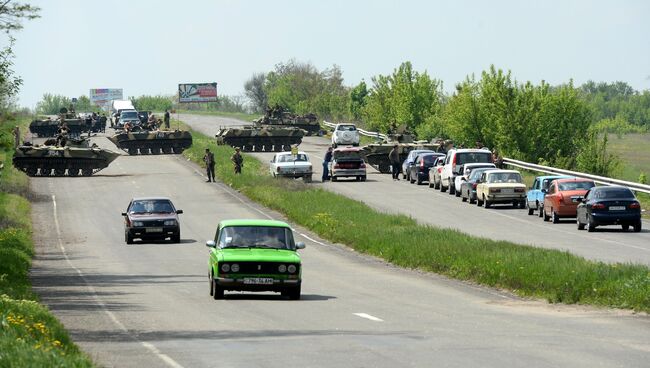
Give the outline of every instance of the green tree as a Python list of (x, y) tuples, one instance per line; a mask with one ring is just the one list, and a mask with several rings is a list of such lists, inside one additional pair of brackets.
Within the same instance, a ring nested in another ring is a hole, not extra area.
[(577, 170), (603, 176), (613, 176), (620, 166), (620, 160), (614, 155), (609, 154), (607, 151), (608, 137), (606, 132), (601, 140), (595, 132), (589, 132), (586, 142), (582, 147), (576, 158), (577, 164)]
[(350, 105), (349, 110), (351, 118), (358, 121), (362, 118), (362, 111), (366, 104), (366, 99), (368, 95), (368, 91), (366, 83), (362, 80), (359, 84), (350, 90)]
[(254, 73), (244, 84), (245, 95), (249, 100), (251, 104), (253, 111), (260, 113), (264, 111), (268, 104), (268, 97), (264, 88), (266, 80), (266, 73)]
[(71, 100), (67, 97), (60, 95), (45, 93), (40, 101), (36, 104), (36, 111), (38, 114), (53, 115), (58, 114), (62, 107), (68, 108), (71, 104)]
[(11, 0), (2, 0), (0, 3), (0, 30), (8, 33), (14, 31), (23, 29), (22, 20), (31, 20), (41, 17), (38, 13), (41, 9), (38, 7), (32, 6), (28, 4), (15, 2)]

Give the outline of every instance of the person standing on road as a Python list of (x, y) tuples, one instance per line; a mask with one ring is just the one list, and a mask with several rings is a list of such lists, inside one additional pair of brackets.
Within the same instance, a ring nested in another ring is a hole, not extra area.
[(389, 154), (389, 159), (391, 164), (392, 170), (392, 176), (393, 180), (399, 180), (400, 169), (399, 154), (398, 146), (399, 145), (395, 144)]
[(14, 144), (14, 149), (16, 149), (20, 144), (20, 140), (21, 136), (20, 134), (20, 130), (19, 126), (15, 126), (14, 130), (13, 128)]
[(170, 129), (170, 113), (168, 109), (166, 109), (164, 115), (164, 121), (165, 129), (168, 130)]
[(215, 162), (214, 155), (208, 148), (205, 149), (205, 154), (203, 158), (203, 160), (206, 165), (206, 171), (208, 179), (206, 182), (210, 182), (215, 181)]
[(231, 160), (233, 162), (234, 166), (234, 173), (237, 174), (241, 174), (241, 172), (243, 164), (243, 158), (240, 153), (240, 149), (241, 148), (237, 147), (235, 149), (235, 153), (232, 155)]
[(332, 159), (333, 152), (333, 148), (332, 147), (328, 147), (328, 148), (323, 161), (323, 167), (322, 182), (328, 181), (330, 179), (329, 174), (329, 165)]

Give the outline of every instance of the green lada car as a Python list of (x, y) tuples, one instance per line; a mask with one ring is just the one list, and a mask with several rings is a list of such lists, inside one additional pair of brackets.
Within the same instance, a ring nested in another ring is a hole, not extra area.
[(293, 234), (290, 226), (284, 222), (268, 220), (225, 220), (219, 224), (214, 240), (206, 242), (206, 246), (210, 248), (209, 269), (210, 294), (215, 299), (223, 299), (225, 290), (244, 291), (270, 291), (279, 292), (284, 296), (294, 300), (300, 299), (301, 291), (301, 259), (296, 249), (305, 249), (305, 244), (301, 242), (294, 242)]

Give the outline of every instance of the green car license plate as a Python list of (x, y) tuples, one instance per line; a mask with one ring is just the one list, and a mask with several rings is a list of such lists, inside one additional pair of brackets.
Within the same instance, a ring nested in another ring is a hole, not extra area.
[(155, 227), (157, 228), (146, 228), (146, 232), (149, 233), (159, 233), (163, 232), (163, 229), (159, 227)]
[(274, 280), (272, 279), (274, 278), (244, 278), (243, 281), (244, 284), (259, 285), (272, 285)]

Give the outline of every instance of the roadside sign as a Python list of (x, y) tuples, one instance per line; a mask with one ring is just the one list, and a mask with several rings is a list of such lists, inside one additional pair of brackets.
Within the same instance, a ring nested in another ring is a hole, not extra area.
[(71, 101), (73, 104), (77, 103), (78, 99), (75, 97), (74, 96), (71, 100)]
[(217, 102), (217, 85), (216, 81), (211, 83), (187, 83), (178, 85), (178, 91), (179, 103), (204, 102)]

